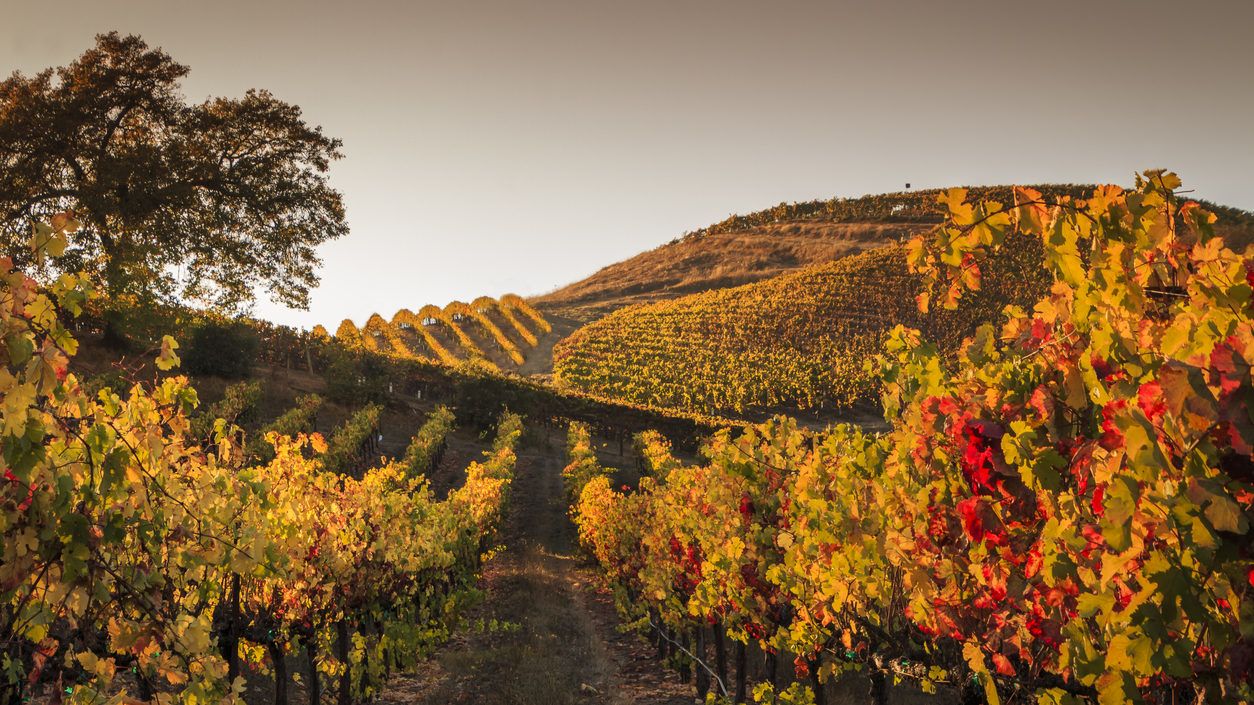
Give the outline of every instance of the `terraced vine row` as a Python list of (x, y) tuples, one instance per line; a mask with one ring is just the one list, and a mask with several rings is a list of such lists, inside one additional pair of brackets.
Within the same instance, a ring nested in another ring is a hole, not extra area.
[(411, 477), (425, 476), (433, 471), (440, 463), (447, 446), (447, 436), (452, 431), (455, 419), (453, 412), (443, 405), (436, 408), (412, 439), (401, 459), (401, 463)]
[[(360, 330), (351, 320), (345, 319), (336, 330), (335, 339), (342, 344), (408, 359), (419, 359), (455, 365), (466, 359), (486, 359), (493, 347), (516, 366), (524, 363), (524, 348), (538, 345), (538, 335), (550, 331), (551, 327), (541, 314), (520, 297), (508, 293), (497, 300), (490, 297), (479, 297), (471, 304), (455, 301), (442, 308), (432, 305), (423, 306), (416, 314), (407, 309), (400, 309), (389, 322), (377, 313), (371, 316)], [(468, 326), (472, 326), (486, 336), (487, 344), (479, 344), (468, 332)], [(444, 344), (432, 329), (442, 330), (449, 344)], [(515, 341), (510, 335), (518, 336), (522, 344)], [(493, 317), (499, 317), (500, 325)]]
[(323, 403), (322, 397), (311, 394), (299, 397), (294, 406), (261, 428), (259, 432), (250, 438), (246, 446), (249, 456), (259, 462), (268, 462), (274, 458), (274, 446), (266, 439), (272, 434), (293, 437), (303, 434), (307, 435), (313, 432), (317, 414)]

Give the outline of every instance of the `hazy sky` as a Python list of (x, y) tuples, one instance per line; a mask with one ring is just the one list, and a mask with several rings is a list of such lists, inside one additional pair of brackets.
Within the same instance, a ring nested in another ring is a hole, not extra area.
[(307, 313), (261, 303), (256, 313), (285, 323), (334, 325), (346, 315), (361, 324), (370, 313), (505, 293), (539, 294), (723, 217), (781, 202), (964, 183), (1129, 182), (1134, 171), (1155, 166), (1174, 168), (1201, 196), (1254, 210), (1254, 0), (1171, 2), (1116, 0), (850, 2), (575, 0), (563, 2), (224, 0), (7, 0), (0, 32), (0, 71), (32, 71), (69, 62), (105, 30), (138, 33), (193, 69), (183, 88), (191, 101), (263, 87), (303, 108), (306, 118), (344, 141), (346, 158), (332, 166), (332, 183), (344, 194), (352, 234), (323, 248), (322, 282)]

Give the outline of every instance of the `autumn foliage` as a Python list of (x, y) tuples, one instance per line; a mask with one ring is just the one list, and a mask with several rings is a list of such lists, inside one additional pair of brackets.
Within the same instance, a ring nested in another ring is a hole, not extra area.
[(596, 479), (586, 485), (574, 511), (583, 542), (605, 567), (628, 613), (656, 613), (680, 630), (718, 619), (735, 638), (796, 655), (798, 673), (814, 671), (825, 680), (847, 670), (967, 690), (991, 702), (1237, 702), (1254, 698), (1254, 545), (1249, 535), (1254, 505), (1254, 422), (1250, 415), (1254, 350), (1254, 259), (1230, 250), (1213, 233), (1214, 215), (1176, 196), (1181, 182), (1169, 172), (1147, 172), (1132, 189), (1100, 187), (1088, 199), (1046, 198), (1029, 189), (1016, 189), (1012, 203), (969, 203), (961, 188), (941, 194), (947, 221), (910, 246), (910, 264), (926, 283), (919, 304), (954, 308), (981, 283), (980, 268), (1009, 238), (1027, 236), (1040, 241), (1053, 285), (1031, 309), (1007, 307), (999, 325), (982, 325), (955, 354), (943, 354), (916, 331), (895, 329), (873, 369), (883, 382), (887, 432), (873, 436), (845, 426), (816, 434), (783, 419), (710, 440), (703, 466), (679, 467), (623, 493)]
[[(465, 601), (508, 496), (521, 420), (504, 415), (490, 452), (468, 468), (466, 481), (444, 501), (434, 497), (421, 474), (452, 420), (441, 411), (404, 462), (384, 463), (351, 478), (324, 468), (326, 444), (318, 434), (267, 435), (272, 452), (259, 454), (230, 423), (194, 420), (197, 396), (183, 376), (165, 375), (153, 385), (89, 395), (68, 365), (78, 346), (62, 322), (80, 312), (91, 292), (82, 279), (66, 274), (44, 287), (0, 257), (0, 332), (8, 358), (0, 373), (0, 654), (0, 702), (11, 703), (49, 692), (75, 703), (109, 699), (196, 703), (233, 701), (239, 697), (241, 664), (271, 671), (285, 687), (285, 655), (300, 648), (310, 656), (306, 683), (337, 679), (340, 703), (358, 702), (377, 692), (385, 673), (421, 655), (447, 634), (449, 616)], [(63, 245), (76, 223), (63, 216), (34, 230), (33, 256)], [(275, 431), (303, 428), (320, 401), (313, 398), (275, 425)], [(177, 343), (167, 336), (156, 362), (163, 371), (177, 366)]]

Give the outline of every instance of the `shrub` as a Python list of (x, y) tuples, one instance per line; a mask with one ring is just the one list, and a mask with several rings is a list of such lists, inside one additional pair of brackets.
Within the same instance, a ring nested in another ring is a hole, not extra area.
[(190, 374), (204, 376), (214, 376), (232, 379), (240, 379), (250, 376), (253, 363), (259, 351), (260, 341), (255, 332), (242, 322), (217, 322), (209, 321), (195, 328), (185, 346), (186, 352), (182, 355), (183, 367)]
[(204, 409), (202, 413), (193, 418), (191, 426), (193, 437), (204, 440), (210, 436), (218, 419), (222, 419), (229, 425), (244, 425), (251, 421), (262, 395), (262, 381), (232, 383), (225, 391), (222, 399)]
[(327, 386), (327, 396), (338, 403), (354, 406), (370, 403), (384, 403), (387, 399), (391, 376), (387, 360), (377, 355), (361, 354), (351, 351), (340, 351), (335, 354), (323, 373)]

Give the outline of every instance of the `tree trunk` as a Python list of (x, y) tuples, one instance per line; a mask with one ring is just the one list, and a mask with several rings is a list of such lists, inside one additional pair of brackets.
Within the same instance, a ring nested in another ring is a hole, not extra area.
[(370, 645), (368, 628), (366, 624), (362, 624), (359, 632), (362, 636), (365, 647), (362, 652), (361, 675), (361, 684), (363, 693), (365, 693), (368, 685), (373, 684), (370, 669)]
[(117, 244), (103, 222), (93, 222), (92, 226), (100, 239), (101, 249), (105, 259), (103, 273), (103, 288), (105, 295), (104, 326), (101, 343), (108, 348), (115, 350), (121, 350), (129, 347), (130, 342), (125, 335), (123, 326), (124, 312), (113, 307), (118, 303), (123, 283), (123, 269), (117, 251)]
[(0, 684), (0, 705), (18, 705), (23, 702), (24, 696), (23, 690), (20, 682), (18, 683), (8, 683)]
[(888, 686), (886, 677), (883, 671), (877, 668), (873, 668), (870, 675), (871, 686), (870, 687), (870, 696), (874, 705), (886, 705), (888, 698)]
[(139, 699), (145, 702), (150, 702), (154, 699), (155, 693), (151, 682), (147, 675), (141, 669), (136, 671), (138, 686), (138, 691)]
[(769, 649), (765, 649), (765, 657), (764, 661), (765, 669), (765, 679), (774, 687), (778, 687), (778, 677), (779, 673), (778, 662), (779, 661), (777, 652)]
[(822, 665), (821, 654), (813, 659), (808, 661), (810, 675), (811, 685), (815, 698), (815, 705), (826, 705), (826, 695), (823, 684), (820, 680), (819, 671)]
[(277, 642), (272, 642), (267, 645), (274, 671), (275, 684), (274, 699), (274, 705), (288, 705), (288, 684), (289, 680), (284, 650), (281, 644)]
[(679, 672), (682, 680), (685, 684), (691, 682), (693, 673), (693, 665), (690, 654), (691, 650), (691, 639), (689, 633), (684, 629), (680, 636), (681, 647), (679, 659)]
[[(392, 659), (387, 649), (385, 647), (381, 649), (381, 655), (383, 671), (383, 675), (385, 682), (391, 675), (391, 665)], [(382, 622), (376, 620), (375, 625), (375, 630), (380, 639), (381, 644), (386, 642), (383, 641), (384, 628)]]
[(108, 349), (115, 351), (127, 350), (130, 346), (130, 340), (126, 337), (123, 324), (124, 316), (123, 312), (112, 308), (112, 302), (107, 302), (104, 314), (104, 327), (102, 333), (101, 344)]

